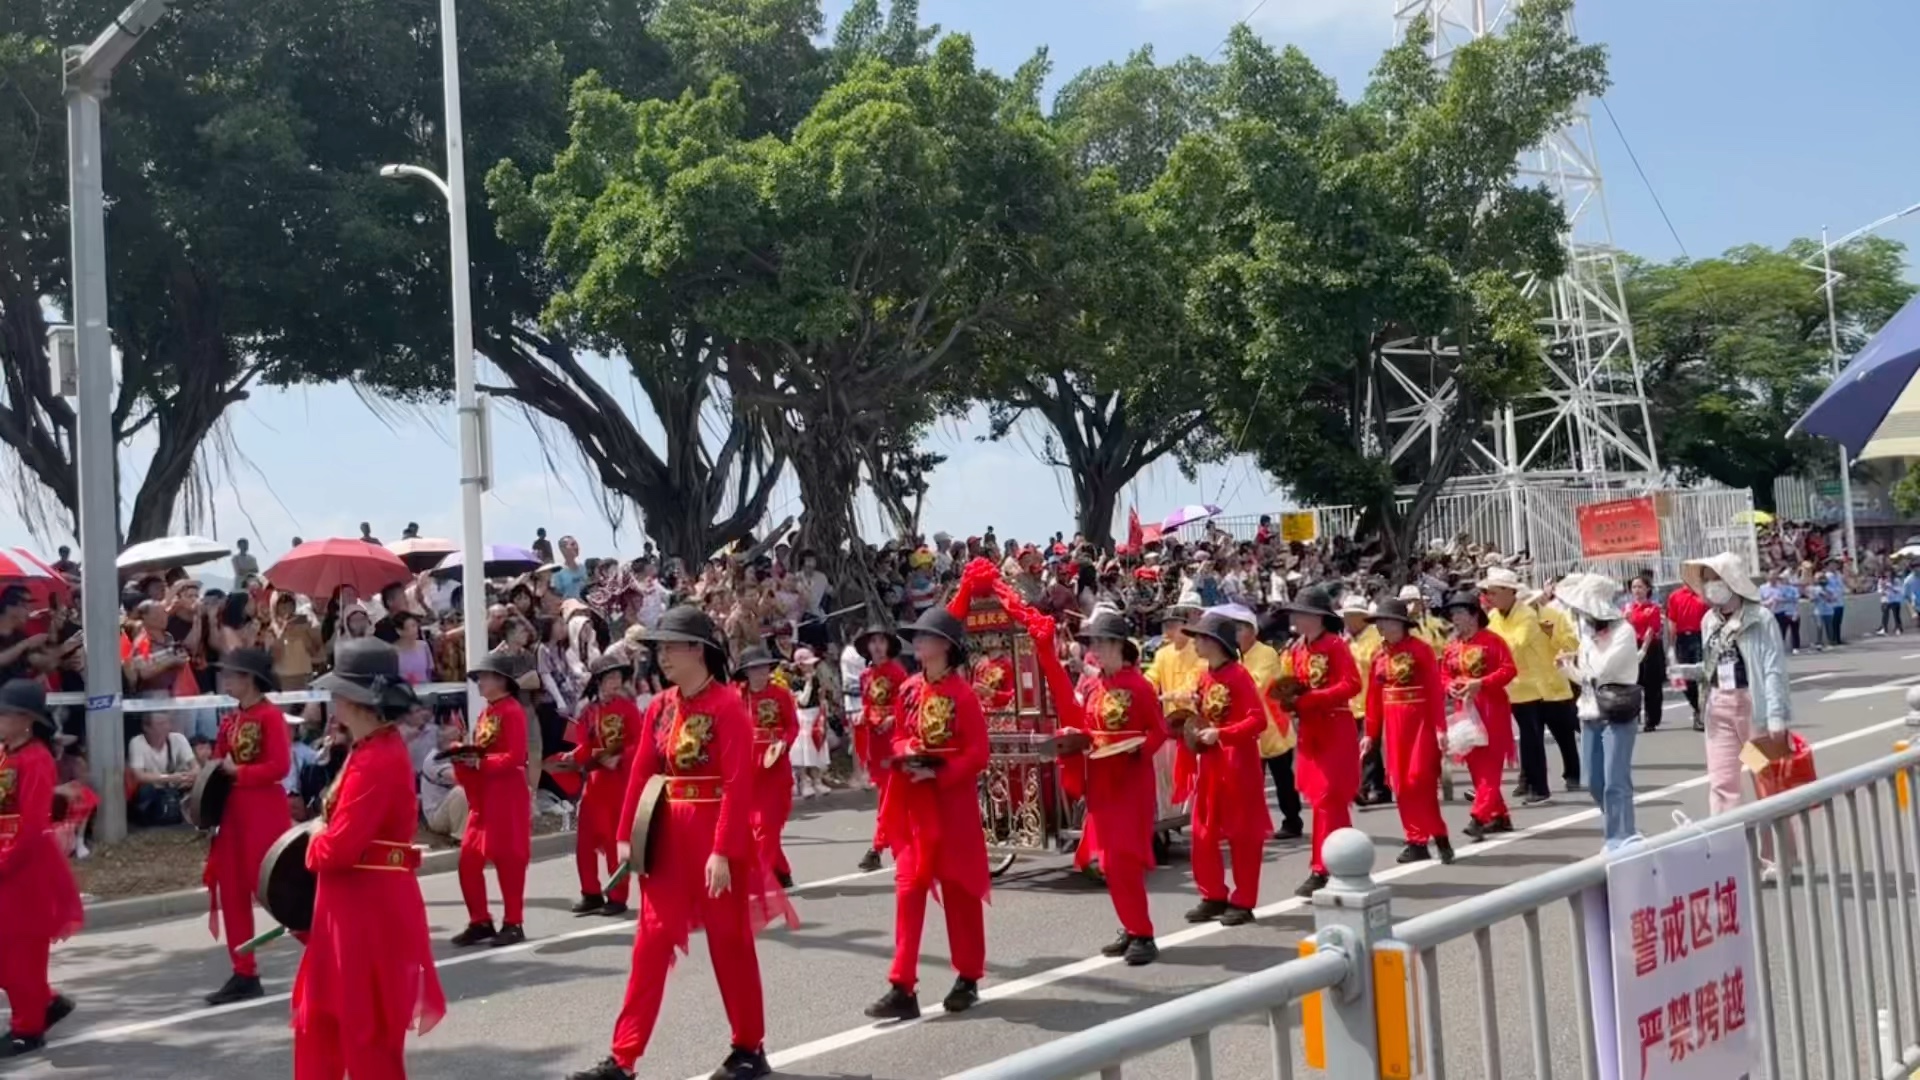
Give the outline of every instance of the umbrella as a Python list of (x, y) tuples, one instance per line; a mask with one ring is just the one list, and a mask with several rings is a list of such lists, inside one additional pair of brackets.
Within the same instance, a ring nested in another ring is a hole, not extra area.
[(1208, 519), (1222, 513), (1221, 508), (1210, 504), (1194, 504), (1181, 507), (1163, 519), (1161, 525), (1163, 532), (1171, 532), (1191, 523)]
[(1881, 328), (1791, 429), (1790, 434), (1806, 434), (1830, 438), (1845, 447), (1851, 460), (1920, 456), (1920, 386), (1915, 386), (1914, 375), (1920, 368), (1920, 297), (1910, 301)]
[(26, 588), (35, 607), (47, 606), (51, 597), (58, 595), (70, 601), (73, 591), (72, 584), (62, 575), (36, 556), (19, 547), (0, 551), (0, 585), (18, 585)]
[(1734, 523), (1738, 525), (1766, 526), (1774, 523), (1775, 519), (1774, 515), (1768, 512), (1760, 510), (1748, 510), (1737, 513), (1734, 517)]
[(183, 536), (158, 539), (134, 545), (124, 550), (116, 561), (117, 568), (125, 575), (151, 571), (162, 571), (210, 562), (230, 555), (230, 548), (215, 541), (193, 536)]
[(355, 539), (334, 538), (303, 543), (286, 554), (267, 571), (267, 580), (277, 589), (320, 599), (330, 598), (342, 586), (351, 586), (359, 596), (372, 596), (387, 586), (408, 581), (412, 573), (400, 556), (382, 546)]
[(439, 538), (412, 538), (388, 544), (387, 548), (402, 559), (409, 569), (415, 572), (424, 572), (440, 564), (447, 555), (458, 551), (459, 545), (451, 540)]
[[(483, 550), (483, 576), (490, 579), (514, 576), (532, 572), (544, 564), (544, 560), (529, 549), (512, 545), (487, 545)], [(432, 571), (438, 577), (463, 577), (464, 568), (461, 551), (454, 551), (446, 556)]]

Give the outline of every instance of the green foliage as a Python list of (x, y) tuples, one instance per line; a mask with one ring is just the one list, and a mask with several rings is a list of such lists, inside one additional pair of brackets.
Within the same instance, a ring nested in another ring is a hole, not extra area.
[[(1634, 263), (1627, 270), (1628, 300), (1662, 460), (1688, 478), (1709, 478), (1736, 487), (1751, 487), (1762, 502), (1771, 499), (1774, 477), (1809, 474), (1831, 461), (1831, 444), (1805, 437), (1789, 438), (1787, 432), (1830, 381), (1830, 338), (1826, 300), (1820, 289), (1819, 243), (1800, 238), (1778, 251), (1752, 245), (1735, 248), (1719, 258), (1662, 264)], [(1905, 247), (1894, 241), (1870, 236), (1833, 253), (1835, 270), (1843, 276), (1835, 291), (1842, 354), (1852, 354), (1915, 293), (1905, 278)]]

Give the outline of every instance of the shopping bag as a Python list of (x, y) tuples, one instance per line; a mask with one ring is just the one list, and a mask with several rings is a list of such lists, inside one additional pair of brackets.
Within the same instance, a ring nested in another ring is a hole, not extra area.
[(1488, 734), (1475, 706), (1469, 701), (1456, 710), (1446, 730), (1447, 753), (1451, 758), (1462, 759), (1473, 750), (1488, 745)]
[(1790, 732), (1788, 736), (1790, 749), (1786, 756), (1774, 760), (1752, 774), (1757, 797), (1761, 799), (1811, 783), (1817, 776), (1811, 746), (1799, 734)]

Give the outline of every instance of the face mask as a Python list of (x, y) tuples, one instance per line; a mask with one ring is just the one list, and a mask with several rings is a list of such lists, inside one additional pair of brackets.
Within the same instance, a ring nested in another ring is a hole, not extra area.
[(1734, 598), (1734, 594), (1730, 587), (1723, 581), (1718, 580), (1707, 583), (1705, 591), (1705, 598), (1716, 607), (1724, 607), (1730, 605)]

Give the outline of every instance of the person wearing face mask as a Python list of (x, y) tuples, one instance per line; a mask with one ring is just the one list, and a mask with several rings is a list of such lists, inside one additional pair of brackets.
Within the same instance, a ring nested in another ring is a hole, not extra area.
[(1690, 675), (1700, 680), (1706, 693), (1704, 716), (1710, 812), (1716, 815), (1740, 805), (1744, 792), (1741, 750), (1750, 741), (1771, 759), (1787, 756), (1792, 715), (1785, 651), (1777, 623), (1760, 602), (1760, 594), (1737, 555), (1726, 553), (1706, 559), (1688, 561), (1682, 568), (1683, 581), (1710, 606), (1702, 622), (1702, 663)]

